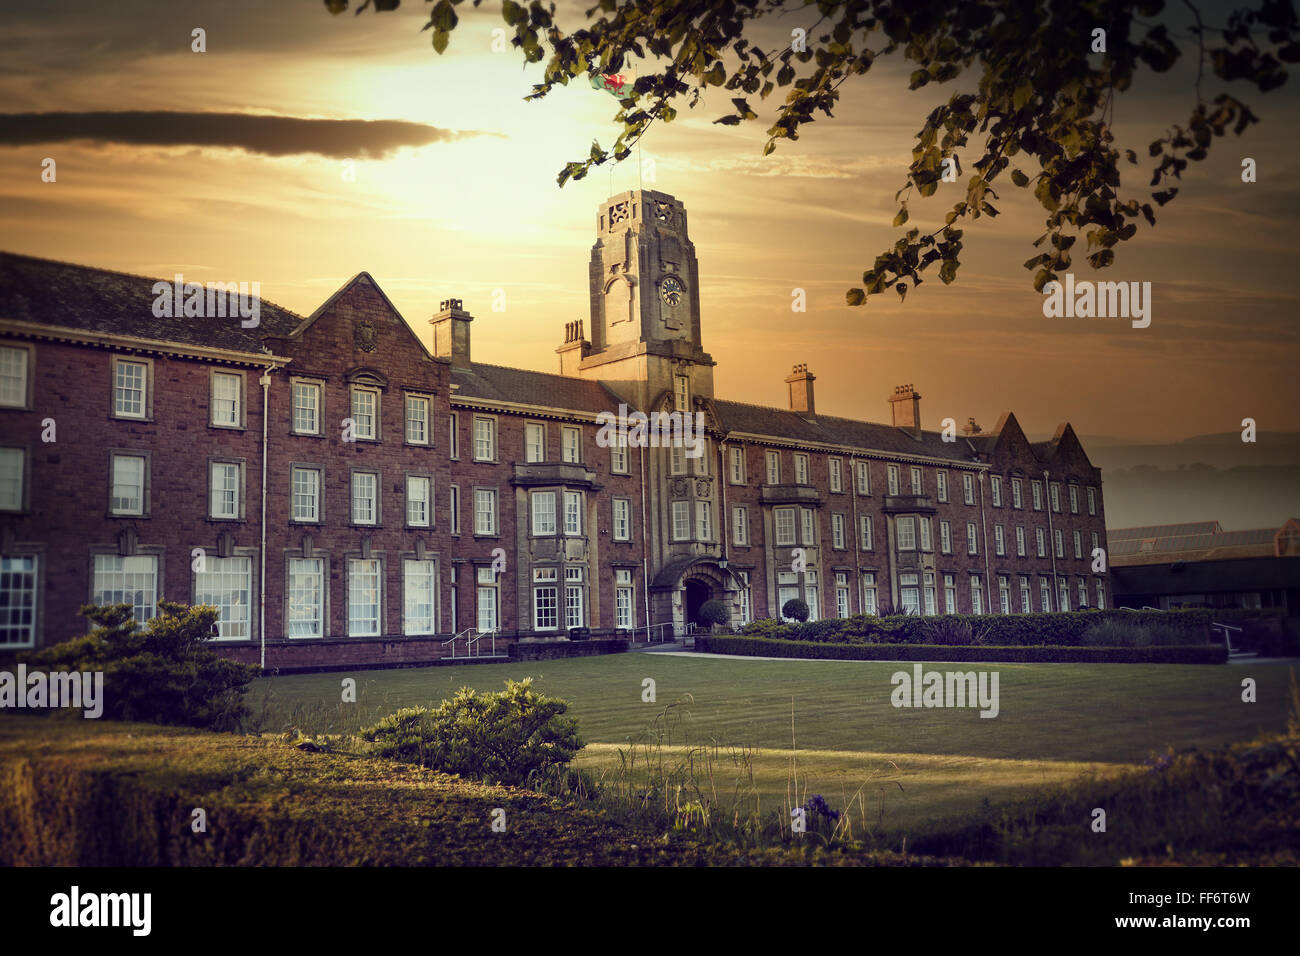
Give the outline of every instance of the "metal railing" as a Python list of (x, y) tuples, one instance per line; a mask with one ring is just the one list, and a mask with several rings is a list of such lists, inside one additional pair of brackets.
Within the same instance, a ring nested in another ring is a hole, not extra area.
[(673, 622), (664, 622), (655, 624), (629, 629), (632, 636), (632, 646), (636, 647), (640, 643), (637, 636), (639, 632), (645, 632), (646, 636), (645, 644), (666, 643), (675, 639), (676, 635), (664, 631), (674, 627)]
[(474, 627), (469, 627), (455, 635), (449, 640), (442, 642), (442, 646), (450, 646), (451, 652), (448, 656), (452, 659), (456, 659), (456, 643), (463, 638), (465, 639), (465, 653), (461, 656), (465, 658), (478, 657), (482, 656), (479, 642), (485, 637), (491, 637), (491, 656), (497, 656), (495, 650), (495, 640), (496, 628), (482, 633)]
[(1230, 656), (1236, 654), (1242, 653), (1239, 648), (1234, 649), (1231, 640), (1231, 632), (1242, 632), (1244, 628), (1211, 621), (1210, 630), (1221, 630)]

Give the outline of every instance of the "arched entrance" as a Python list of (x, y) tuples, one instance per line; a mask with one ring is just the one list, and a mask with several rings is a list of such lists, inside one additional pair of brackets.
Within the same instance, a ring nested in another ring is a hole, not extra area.
[(685, 600), (685, 619), (688, 624), (701, 624), (700, 609), (705, 602), (712, 598), (712, 589), (706, 581), (697, 577), (684, 580)]

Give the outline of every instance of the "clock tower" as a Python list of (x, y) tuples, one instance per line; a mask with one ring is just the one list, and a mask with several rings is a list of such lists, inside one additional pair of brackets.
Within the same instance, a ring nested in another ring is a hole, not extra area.
[(589, 265), (591, 341), (583, 341), (578, 323), (570, 323), (569, 341), (560, 349), (562, 373), (601, 380), (632, 404), (645, 410), (664, 392), (672, 393), (681, 377), (689, 379), (691, 396), (713, 397), (712, 358), (702, 349), (697, 259), (689, 237), (685, 206), (671, 195), (651, 190), (633, 190), (610, 197), (597, 209), (597, 234)]

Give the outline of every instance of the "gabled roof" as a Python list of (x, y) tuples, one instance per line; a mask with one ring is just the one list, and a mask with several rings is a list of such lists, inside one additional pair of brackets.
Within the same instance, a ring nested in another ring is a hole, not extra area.
[(260, 298), (258, 327), (242, 328), (240, 318), (155, 317), (153, 310), (155, 282), (172, 283), (173, 278), (156, 279), (0, 251), (0, 319), (17, 320), (105, 334), (130, 336), (165, 342), (249, 352), (261, 351), (263, 336), (288, 334), (303, 319), (294, 313)]
[(606, 412), (617, 413), (621, 399), (599, 382), (559, 375), (474, 362), (470, 369), (452, 367), (453, 398), (508, 402), (592, 413)]

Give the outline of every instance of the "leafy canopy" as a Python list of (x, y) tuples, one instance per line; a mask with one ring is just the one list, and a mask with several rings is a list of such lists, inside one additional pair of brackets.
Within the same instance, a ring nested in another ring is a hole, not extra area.
[[(502, 1), (502, 17), (526, 63), (547, 60), (542, 81), (527, 98), (538, 99), (573, 79), (618, 72), (631, 57), (652, 59), (653, 66), (629, 85), (614, 120), (622, 129), (610, 150), (594, 141), (587, 158), (565, 164), (557, 182), (583, 178), (593, 167), (624, 159), (654, 122), (673, 122), (682, 102), (692, 109), (711, 86), (731, 92), (731, 111), (714, 122), (732, 126), (760, 119), (750, 99), (785, 94), (771, 119), (764, 156), (820, 116), (831, 117), (848, 78), (866, 74), (877, 60), (893, 56), (911, 62), (908, 89), (954, 81), (966, 74), (978, 83), (975, 93), (955, 93), (926, 116), (916, 140), (893, 225), (907, 224), (911, 195), (933, 196), (943, 181), (945, 158), (971, 172), (941, 227), (925, 235), (912, 227), (878, 257), (845, 299), (852, 306), (891, 287), (902, 297), (937, 262), (940, 281), (951, 284), (960, 265), (962, 221), (998, 216), (996, 183), (1030, 191), (1045, 212), (1045, 231), (1033, 245), (1047, 249), (1025, 262), (1037, 291), (1071, 265), (1071, 247), (1085, 234), (1091, 266), (1104, 269), (1115, 261), (1115, 246), (1135, 236), (1139, 217), (1154, 226), (1155, 210), (1175, 197), (1187, 163), (1205, 159), (1214, 137), (1241, 132), (1258, 119), (1245, 103), (1223, 91), (1207, 102), (1201, 89), (1207, 72), (1222, 81), (1244, 81), (1264, 93), (1286, 82), (1285, 64), (1300, 60), (1296, 13), (1290, 0), (1264, 0), (1233, 10), (1220, 24), (1207, 23), (1193, 0), (1172, 4), (1191, 13), (1188, 34), (1172, 33), (1164, 0), (667, 0), (601, 0), (586, 12), (587, 24), (568, 33), (556, 24), (554, 3)], [(1194, 107), (1186, 125), (1175, 125), (1148, 146), (1150, 201), (1120, 197), (1120, 159), (1138, 165), (1137, 151), (1114, 146), (1115, 102), (1142, 69), (1161, 74), (1171, 69), (1183, 53), (1176, 39), (1196, 52), (1198, 68)], [(446, 51), (462, 0), (425, 0), (433, 4), (428, 24), (437, 53)], [(752, 40), (760, 21), (778, 19), (791, 38), (785, 48), (760, 48)], [(363, 0), (358, 9), (394, 10), (400, 0)], [(335, 15), (348, 9), (348, 0), (324, 0)], [(1105, 30), (1104, 52), (1095, 51), (1097, 29)]]

